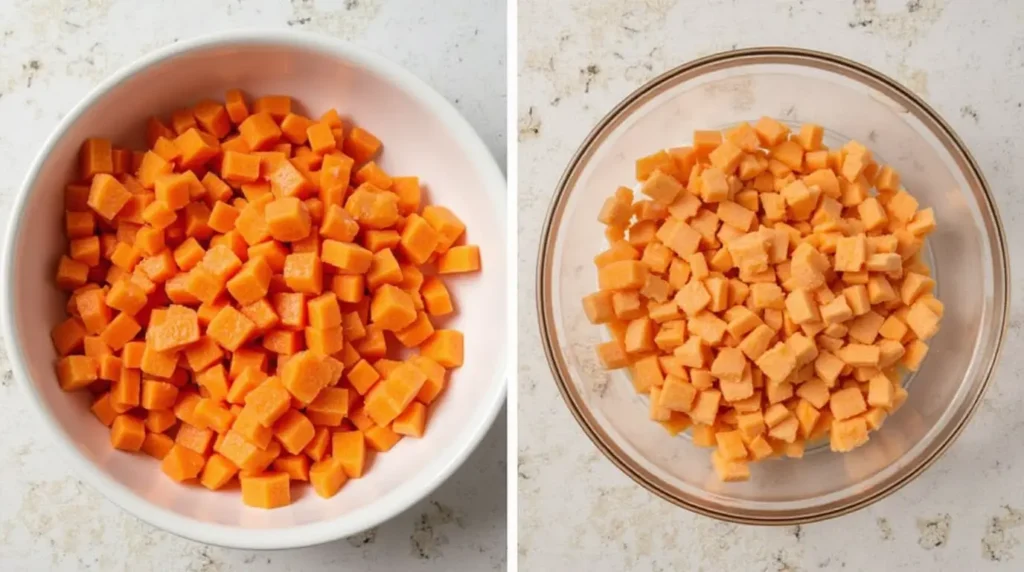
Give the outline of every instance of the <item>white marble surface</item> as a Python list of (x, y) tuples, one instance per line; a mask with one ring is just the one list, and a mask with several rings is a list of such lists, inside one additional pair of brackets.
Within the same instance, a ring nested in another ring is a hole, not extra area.
[[(149, 51), (180, 39), (231, 28), (274, 27), (324, 33), (366, 46), (408, 67), (453, 102), (480, 133), (502, 166), (505, 162), (506, 94), (505, 85), (506, 9), (504, 0), (427, 2), (358, 0), (270, 2), (187, 0), (140, 2), (130, 0), (0, 0), (0, 197), (0, 211), (7, 210), (33, 156), (64, 113), (104, 77)], [(503, 414), (474, 455), (437, 493), (393, 520), (358, 537), (307, 549), (261, 553), (230, 550), (196, 544), (157, 530), (127, 514), (75, 479), (43, 435), (11, 373), (5, 356), (0, 356), (0, 399), (5, 411), (0, 417), (0, 570), (97, 570), (280, 571), (351, 570), (388, 571), (504, 570), (506, 566), (506, 422)]]
[[(608, 570), (1024, 570), (1024, 498), (1024, 442), (1018, 437), (1024, 426), (1019, 403), (1024, 399), (1022, 341), (1022, 289), (1014, 289), (1010, 330), (996, 378), (973, 422), (941, 460), (909, 486), (866, 510), (833, 521), (800, 527), (764, 528), (738, 526), (696, 516), (654, 497), (617, 470), (588, 440), (567, 411), (542, 357), (534, 309), (534, 270), (540, 229), (557, 178), (586, 133), (618, 100), (655, 75), (689, 59), (719, 51), (755, 45), (793, 45), (830, 51), (864, 62), (905, 83), (937, 108), (972, 149), (995, 193), (1011, 244), (1024, 244), (1023, 163), (1018, 159), (1024, 150), (1024, 5), (1017, 1), (901, 0), (814, 1), (808, 0), (687, 0), (576, 0), (561, 2), (521, 0), (519, 4), (520, 277), (519, 562), (523, 570), (587, 569), (594, 572)], [(1023, 255), (1016, 249), (1010, 255), (1019, 279)]]

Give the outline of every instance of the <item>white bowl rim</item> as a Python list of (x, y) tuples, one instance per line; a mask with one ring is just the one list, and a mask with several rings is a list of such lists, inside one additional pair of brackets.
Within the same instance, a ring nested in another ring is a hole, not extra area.
[[(356, 518), (346, 515), (331, 520), (283, 529), (246, 529), (198, 521), (150, 503), (97, 468), (66, 439), (34, 387), (22, 358), (23, 352), (14, 330), (12, 289), (8, 280), (0, 282), (0, 319), (5, 348), (14, 373), (50, 436), (70, 465), (74, 475), (87, 483), (117, 505), (152, 525), (191, 540), (231, 548), (263, 550), (294, 548), (315, 545), (357, 534), (393, 518), (436, 490), (473, 452), (492, 425), (505, 401), (509, 375), (508, 348), (500, 348), (495, 359), (495, 389), (481, 406), (485, 414), (439, 457), (424, 468), (425, 479), (405, 483), (384, 498), (375, 511), (356, 510)], [(114, 73), (89, 92), (60, 122), (47, 139), (31, 164), (12, 206), (0, 266), (6, 276), (13, 277), (13, 244), (21, 229), (20, 219), (32, 187), (46, 158), (67, 129), (109, 91), (123, 81), (160, 62), (194, 51), (220, 47), (244, 45), (278, 46), (299, 48), (341, 57), (376, 73), (397, 86), (441, 118), (484, 176), (487, 183), (483, 190), (492, 196), (498, 209), (503, 204), (506, 181), (493, 156), (471, 125), (443, 96), (408, 70), (384, 57), (344, 41), (313, 33), (253, 28), (215, 33), (177, 42), (148, 53)]]

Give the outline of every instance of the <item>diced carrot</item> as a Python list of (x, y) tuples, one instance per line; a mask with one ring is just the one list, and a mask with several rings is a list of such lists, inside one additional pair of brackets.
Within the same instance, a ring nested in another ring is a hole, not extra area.
[(127, 451), (139, 451), (142, 447), (145, 437), (145, 427), (141, 419), (128, 415), (123, 414), (117, 416), (114, 420), (111, 426), (110, 435), (111, 443), (114, 448)]
[(153, 380), (147, 380), (142, 383), (141, 401), (139, 405), (148, 410), (169, 410), (174, 406), (177, 400), (178, 392), (178, 388), (171, 384), (163, 381)]
[(207, 327), (207, 335), (212, 338), (225, 349), (229, 351), (235, 351), (252, 336), (255, 331), (255, 324), (237, 310), (230, 306), (225, 306), (213, 319)]
[(463, 363), (463, 334), (456, 330), (438, 330), (420, 346), (421, 354), (433, 360), (446, 368), (453, 368), (460, 367)]
[[(422, 436), (427, 407), (444, 389), (446, 369), (462, 362), (462, 334), (449, 330), (435, 331), (430, 317), (453, 313), (452, 296), (437, 277), (426, 277), (419, 266), (436, 262), (439, 273), (471, 271), (480, 267), (476, 246), (454, 246), (466, 227), (448, 208), (425, 205), (417, 177), (391, 177), (375, 159), (382, 142), (363, 128), (348, 129), (334, 108), (314, 120), (294, 112), (290, 96), (266, 96), (254, 99), (251, 114), (241, 91), (231, 88), (222, 103), (208, 98), (173, 112), (168, 123), (150, 116), (145, 125), (146, 152), (115, 147), (106, 139), (87, 139), (79, 153), (79, 177), (63, 188), (64, 227), (69, 244), (56, 269), (56, 285), (70, 293), (64, 306), (68, 317), (51, 330), (59, 386), (67, 391), (87, 388), (97, 396), (90, 407), (100, 422), (111, 428), (112, 446), (160, 458), (162, 471), (178, 482), (196, 479), (212, 491), (239, 477), (247, 505), (274, 507), (290, 503), (289, 481), (309, 481), (320, 496), (333, 497), (346, 481), (364, 473), (366, 446), (386, 452), (404, 435)], [(403, 346), (421, 351), (404, 362), (390, 359), (387, 331)]]
[(254, 408), (254, 414), (259, 423), (265, 427), (269, 427), (289, 410), (291, 402), (291, 394), (277, 377), (268, 378), (244, 397), (245, 406)]
[(305, 412), (307, 416), (314, 425), (337, 427), (348, 412), (349, 402), (349, 392), (346, 388), (326, 387), (320, 391), (315, 399), (306, 407)]
[(225, 106), (215, 101), (209, 100), (205, 100), (196, 104), (193, 108), (193, 113), (197, 122), (201, 128), (215, 137), (220, 139), (227, 135), (231, 129), (231, 121)]
[(182, 151), (181, 167), (187, 169), (200, 166), (210, 160), (220, 152), (219, 143), (213, 135), (201, 132), (193, 127), (180, 134), (174, 141), (175, 145)]
[(112, 146), (110, 140), (99, 138), (91, 138), (84, 141), (79, 153), (80, 171), (80, 178), (84, 180), (89, 180), (98, 174), (109, 174), (113, 172)]
[(177, 482), (181, 482), (196, 478), (202, 469), (205, 463), (205, 458), (201, 454), (181, 445), (176, 443), (162, 460), (161, 469), (165, 474)]
[(381, 144), (380, 140), (367, 130), (359, 127), (354, 127), (344, 141), (343, 150), (345, 154), (353, 158), (357, 163), (363, 163), (372, 159), (381, 148)]
[(224, 456), (215, 452), (207, 460), (200, 476), (200, 483), (205, 487), (211, 490), (217, 490), (223, 487), (235, 477), (239, 470), (233, 463)]
[(289, 478), (287, 474), (282, 472), (267, 473), (257, 476), (240, 476), (243, 503), (248, 506), (267, 509), (285, 506), (291, 503), (289, 483)]
[(367, 443), (375, 450), (379, 452), (388, 452), (403, 436), (397, 433), (387, 427), (373, 426), (364, 432)]
[(170, 452), (174, 445), (174, 440), (165, 434), (148, 432), (145, 436), (141, 449), (146, 454), (156, 459), (161, 460)]

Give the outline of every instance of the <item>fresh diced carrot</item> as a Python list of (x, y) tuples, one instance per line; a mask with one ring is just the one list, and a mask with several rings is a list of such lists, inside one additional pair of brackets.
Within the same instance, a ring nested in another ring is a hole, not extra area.
[(112, 313), (105, 300), (106, 296), (104, 291), (100, 289), (94, 289), (78, 294), (76, 299), (78, 314), (84, 325), (87, 333), (94, 334), (98, 334), (104, 330), (110, 322), (112, 318)]
[(267, 176), (273, 194), (277, 197), (292, 197), (305, 198), (314, 192), (315, 188), (311, 179), (298, 168), (293, 159), (279, 162), (272, 166)]
[(389, 190), (392, 188), (393, 180), (382, 168), (373, 161), (369, 161), (359, 168), (353, 177), (357, 185), (365, 183), (369, 183), (380, 189)]
[(198, 340), (184, 348), (184, 353), (189, 366), (193, 372), (203, 372), (212, 366), (218, 366), (224, 369), (219, 363), (223, 357), (224, 353), (213, 339), (208, 336), (201, 336)]
[(178, 162), (181, 157), (181, 150), (175, 144), (172, 139), (174, 135), (170, 137), (160, 136), (151, 147), (154, 152), (167, 162), (172, 163)]
[(252, 336), (256, 328), (254, 323), (237, 310), (230, 306), (225, 306), (213, 319), (207, 327), (206, 334), (212, 338), (227, 351), (235, 351)]
[(200, 127), (205, 131), (220, 139), (227, 135), (231, 129), (231, 121), (228, 113), (224, 105), (212, 100), (203, 100), (195, 105), (192, 110), (195, 118)]
[(363, 300), (365, 292), (365, 283), (364, 276), (359, 274), (339, 274), (331, 277), (331, 290), (341, 302), (352, 303), (357, 303)]
[(273, 432), (271, 427), (265, 426), (260, 423), (260, 410), (255, 406), (246, 405), (239, 411), (231, 428), (232, 431), (236, 432), (247, 440), (261, 449), (266, 449), (269, 445), (273, 437)]
[(229, 403), (236, 404), (243, 404), (247, 395), (254, 389), (262, 384), (267, 378), (266, 374), (256, 367), (248, 367), (235, 376), (230, 385), (226, 398)]
[(346, 388), (330, 387), (324, 387), (317, 396), (305, 409), (306, 415), (314, 425), (335, 427), (339, 426), (348, 412), (349, 402), (349, 392)]
[(100, 240), (98, 236), (91, 236), (72, 240), (69, 242), (69, 255), (71, 259), (84, 263), (91, 267), (98, 265), (101, 257), (100, 246)]
[(363, 163), (373, 158), (381, 148), (381, 142), (378, 138), (368, 131), (359, 127), (354, 127), (344, 141), (343, 150), (345, 154), (351, 157), (358, 163)]
[(384, 330), (397, 331), (403, 329), (411, 324), (416, 318), (416, 312), (409, 294), (390, 284), (384, 284), (375, 291), (370, 306), (371, 321)]
[(339, 461), (344, 471), (349, 478), (360, 478), (364, 472), (366, 459), (366, 441), (361, 431), (339, 431), (332, 434), (331, 456)]
[(203, 241), (211, 238), (214, 231), (209, 225), (209, 221), (211, 214), (210, 208), (204, 203), (194, 201), (185, 206), (184, 213), (184, 217), (178, 219), (184, 221), (184, 233), (186, 237), (193, 237)]
[(172, 112), (170, 121), (171, 127), (176, 134), (180, 134), (196, 127), (196, 120), (191, 109), (180, 109)]
[(111, 402), (114, 409), (122, 413), (140, 405), (141, 401), (141, 376), (139, 371), (123, 367), (119, 379), (112, 384), (110, 395)]
[(364, 432), (367, 443), (375, 450), (379, 452), (388, 452), (403, 436), (397, 433), (387, 427), (373, 426)]
[(257, 98), (253, 103), (252, 113), (266, 113), (276, 120), (282, 120), (292, 111), (292, 102), (291, 97), (284, 95), (268, 95)]
[(139, 341), (134, 341), (124, 345), (121, 355), (123, 363), (123, 367), (137, 369), (141, 369), (142, 358), (145, 347), (145, 342)]
[(282, 445), (284, 449), (293, 455), (299, 454), (314, 437), (315, 430), (311, 421), (302, 413), (295, 409), (289, 409), (280, 417), (276, 420), (273, 426), (273, 431), (276, 438)]
[(161, 324), (155, 326), (151, 322), (147, 335), (147, 342), (156, 352), (165, 352), (179, 350), (199, 340), (201, 335), (197, 314), (195, 310), (177, 304), (169, 306), (163, 314), (164, 318)]
[(441, 254), (437, 262), (437, 269), (439, 274), (461, 273), (476, 271), (480, 269), (480, 254), (479, 249), (476, 245), (454, 246), (442, 254)]
[(65, 356), (81, 348), (87, 332), (83, 323), (78, 319), (74, 317), (70, 317), (51, 330), (51, 338), (59, 355)]
[(255, 325), (258, 332), (266, 333), (273, 328), (279, 323), (279, 318), (268, 299), (264, 297), (254, 302), (240, 308), (241, 313), (251, 320)]
[(329, 457), (318, 461), (312, 465), (309, 470), (309, 479), (316, 493), (323, 498), (330, 498), (334, 496), (346, 482), (348, 478), (341, 460), (333, 457)]
[(310, 481), (310, 458), (303, 454), (293, 455), (289, 454), (280, 456), (273, 461), (272, 466), (274, 470), (288, 474), (289, 478), (294, 481)]
[(366, 335), (356, 343), (355, 348), (360, 355), (368, 359), (375, 359), (380, 358), (387, 354), (387, 341), (384, 335), (384, 330), (377, 324), (370, 323), (366, 327)]
[(201, 399), (196, 406), (195, 411), (196, 417), (204, 423), (204, 424), (218, 433), (223, 434), (231, 428), (235, 420), (235, 415), (226, 407), (222, 405), (215, 399), (211, 397)]
[(391, 189), (398, 197), (398, 206), (400, 214), (407, 216), (418, 212), (421, 204), (421, 189), (418, 177), (392, 177), (392, 182)]
[(70, 355), (59, 359), (57, 366), (57, 375), (61, 388), (66, 391), (73, 391), (87, 387), (98, 378), (98, 361), (90, 356)]
[(170, 377), (173, 373), (178, 361), (178, 351), (172, 350), (162, 352), (155, 349), (147, 342), (142, 357), (141, 370), (146, 373), (158, 377)]
[(398, 434), (415, 437), (422, 437), (424, 430), (426, 418), (426, 409), (425, 405), (419, 402), (412, 402), (395, 420), (392, 425), (392, 430)]
[(196, 478), (202, 469), (205, 463), (205, 459), (202, 454), (176, 443), (166, 455), (161, 462), (161, 470), (168, 476), (175, 481), (180, 482)]
[(243, 503), (248, 506), (267, 509), (285, 506), (291, 503), (289, 483), (289, 476), (285, 473), (278, 472), (274, 473), (267, 473), (257, 476), (240, 476)]
[(182, 133), (174, 140), (175, 145), (182, 151), (181, 167), (187, 169), (197, 167), (204, 164), (218, 154), (220, 145), (216, 137), (198, 130), (193, 127)]
[(178, 420), (172, 410), (149, 410), (144, 421), (146, 427), (149, 432), (162, 433), (175, 426)]
[(333, 204), (341, 207), (343, 197), (349, 185), (354, 164), (354, 160), (350, 157), (339, 153), (329, 153), (323, 156), (320, 171), (319, 183), (321, 194), (320, 198), (327, 205)]
[(239, 470), (231, 461), (221, 454), (215, 453), (207, 459), (200, 477), (200, 483), (205, 487), (211, 490), (217, 490), (223, 487), (235, 477)]
[[(192, 425), (184, 421), (179, 427), (175, 440), (175, 444), (185, 447), (205, 456), (213, 443), (214, 433), (210, 428), (200, 428)], [(196, 408), (198, 410), (198, 403)]]
[(422, 312), (417, 312), (417, 316), (415, 321), (404, 329), (395, 332), (395, 336), (405, 347), (410, 348), (417, 347), (433, 335), (435, 331), (433, 324), (427, 314)]
[[(64, 188), (64, 223), (69, 245), (56, 270), (57, 286), (67, 291), (66, 320), (51, 330), (59, 385), (67, 391), (86, 388), (99, 396), (90, 409), (111, 431), (112, 445), (161, 459), (161, 469), (177, 482), (198, 478), (206, 488), (221, 489), (238, 475), (246, 504), (271, 507), (289, 503), (288, 481), (310, 481), (318, 494), (328, 498), (365, 470), (366, 446), (384, 453), (404, 435), (422, 435), (427, 406), (444, 390), (446, 369), (462, 363), (462, 337), (452, 330), (435, 331), (430, 317), (453, 313), (452, 296), (437, 277), (425, 277), (419, 266), (436, 262), (439, 273), (471, 271), (480, 267), (475, 246), (453, 246), (466, 228), (448, 208), (426, 205), (417, 177), (392, 177), (375, 160), (382, 143), (364, 128), (348, 129), (333, 108), (316, 120), (294, 113), (288, 96), (264, 96), (254, 101), (251, 115), (242, 92), (232, 88), (222, 102), (207, 100), (173, 112), (168, 125), (151, 116), (144, 127), (148, 151), (131, 151), (101, 139), (87, 139), (79, 153), (81, 177)], [(386, 331), (419, 354), (403, 362), (390, 359)]]
[[(195, 381), (198, 386), (205, 389), (209, 398), (217, 400), (226, 400), (229, 390), (229, 384), (226, 370), (222, 364), (216, 363), (207, 369), (195, 374)], [(208, 340), (208, 337), (204, 337), (203, 340)], [(215, 346), (218, 351), (219, 347)]]
[(269, 113), (257, 111), (249, 116), (239, 124), (238, 129), (241, 136), (253, 151), (265, 149), (276, 144), (282, 135), (281, 131), (277, 124)]
[(166, 202), (155, 200), (145, 207), (142, 213), (143, 220), (155, 228), (161, 229), (165, 229), (171, 226), (177, 219), (177, 215), (174, 210)]
[(65, 212), (65, 232), (70, 239), (83, 238), (93, 235), (96, 227), (96, 220), (93, 212), (83, 211), (73, 211), (69, 210)]
[(106, 220), (112, 220), (132, 196), (121, 182), (111, 175), (106, 173), (98, 173), (92, 180), (88, 200), (88, 206)]
[(454, 243), (465, 231), (465, 224), (450, 210), (444, 207), (435, 205), (431, 205), (424, 208), (421, 216), (439, 233), (439, 243), (437, 248), (437, 252), (442, 254), (448, 250)]
[(174, 249), (173, 256), (175, 263), (180, 270), (187, 272), (197, 265), (202, 259), (205, 254), (205, 251), (201, 244), (193, 237), (189, 237)]
[(109, 392), (103, 394), (93, 402), (90, 408), (93, 413), (102, 424), (109, 427), (117, 416), (118, 412), (112, 406)]
[(263, 348), (269, 351), (279, 355), (279, 362), (282, 356), (290, 356), (302, 350), (304, 346), (304, 338), (302, 332), (282, 329), (276, 329), (263, 333)]
[(265, 427), (270, 427), (289, 409), (291, 402), (291, 395), (282, 382), (276, 376), (268, 379), (247, 394), (244, 399), (246, 406), (254, 408), (254, 414), (259, 423)]
[(289, 288), (296, 292), (314, 295), (319, 295), (323, 288), (323, 274), (321, 260), (315, 253), (304, 253), (292, 253), (286, 257), (283, 273), (285, 281)]
[(262, 299), (267, 295), (273, 271), (269, 265), (263, 257), (256, 257), (245, 262), (237, 273), (226, 282), (227, 289), (233, 298), (241, 305), (246, 305), (254, 303)]
[(238, 125), (244, 121), (249, 115), (249, 111), (243, 95), (241, 91), (237, 89), (231, 89), (226, 92), (225, 99), (225, 107), (231, 123)]
[(178, 392), (178, 388), (171, 384), (163, 381), (153, 380), (147, 380), (142, 383), (141, 403), (140, 404), (144, 409), (151, 410), (169, 410), (174, 406), (177, 400)]
[(421, 354), (433, 360), (446, 368), (458, 368), (463, 364), (463, 334), (456, 330), (438, 330), (420, 346)]
[(157, 177), (172, 173), (175, 165), (166, 160), (154, 151), (147, 151), (144, 155), (140, 166), (137, 172), (137, 177), (140, 184), (146, 189), (154, 189)]
[(114, 448), (127, 451), (139, 451), (142, 447), (145, 437), (145, 427), (141, 419), (128, 415), (123, 414), (117, 416), (114, 420), (111, 426), (110, 435), (111, 443)]
[(141, 447), (141, 450), (148, 455), (156, 459), (161, 460), (170, 452), (174, 445), (174, 440), (165, 434), (148, 432), (146, 435)]
[(84, 180), (90, 180), (96, 175), (101, 173), (108, 174), (113, 173), (112, 145), (109, 140), (100, 138), (91, 138), (84, 141), (79, 153), (80, 171), (80, 178)]
[(424, 278), (423, 284), (420, 289), (427, 312), (431, 315), (436, 316), (443, 316), (449, 314), (454, 310), (449, 292), (442, 281), (434, 276)]
[(238, 209), (218, 199), (213, 206), (207, 223), (212, 230), (219, 233), (225, 233), (230, 231), (235, 227), (235, 223), (240, 213)]

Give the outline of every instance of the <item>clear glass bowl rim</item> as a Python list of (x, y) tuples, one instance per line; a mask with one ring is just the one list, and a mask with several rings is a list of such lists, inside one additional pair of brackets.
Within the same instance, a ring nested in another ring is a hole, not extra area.
[[(979, 166), (963, 142), (937, 112), (919, 97), (891, 78), (865, 65), (830, 53), (789, 47), (755, 47), (717, 53), (690, 61), (661, 74), (628, 95), (601, 119), (580, 145), (560, 177), (542, 228), (536, 272), (537, 310), (541, 339), (548, 364), (560, 393), (573, 416), (590, 439), (613, 464), (647, 490), (676, 505), (706, 516), (729, 522), (759, 525), (787, 525), (811, 523), (834, 518), (866, 507), (888, 496), (912, 481), (940, 458), (962, 432), (978, 408), (990, 383), (1001, 352), (1009, 317), (1009, 301), (1010, 269), (1004, 229), (988, 184)], [(883, 91), (887, 96), (907, 104), (919, 119), (929, 125), (950, 153), (968, 167), (962, 174), (983, 191), (983, 203), (978, 206), (985, 216), (991, 217), (997, 231), (993, 246), (1000, 262), (993, 285), (1003, 303), (996, 315), (997, 346), (983, 370), (979, 389), (964, 414), (947, 433), (945, 439), (907, 471), (886, 483), (870, 495), (840, 501), (818, 511), (776, 518), (745, 513), (742, 509), (716, 510), (698, 497), (677, 493), (632, 463), (593, 422), (583, 398), (569, 380), (568, 369), (554, 335), (555, 318), (552, 309), (551, 278), (553, 271), (555, 223), (559, 223), (569, 194), (569, 184), (575, 181), (581, 163), (593, 152), (595, 142), (608, 127), (621, 119), (621, 114), (636, 102), (658, 92), (659, 87), (680, 77), (692, 78), (711, 71), (757, 63), (779, 63), (817, 68), (842, 75)]]

